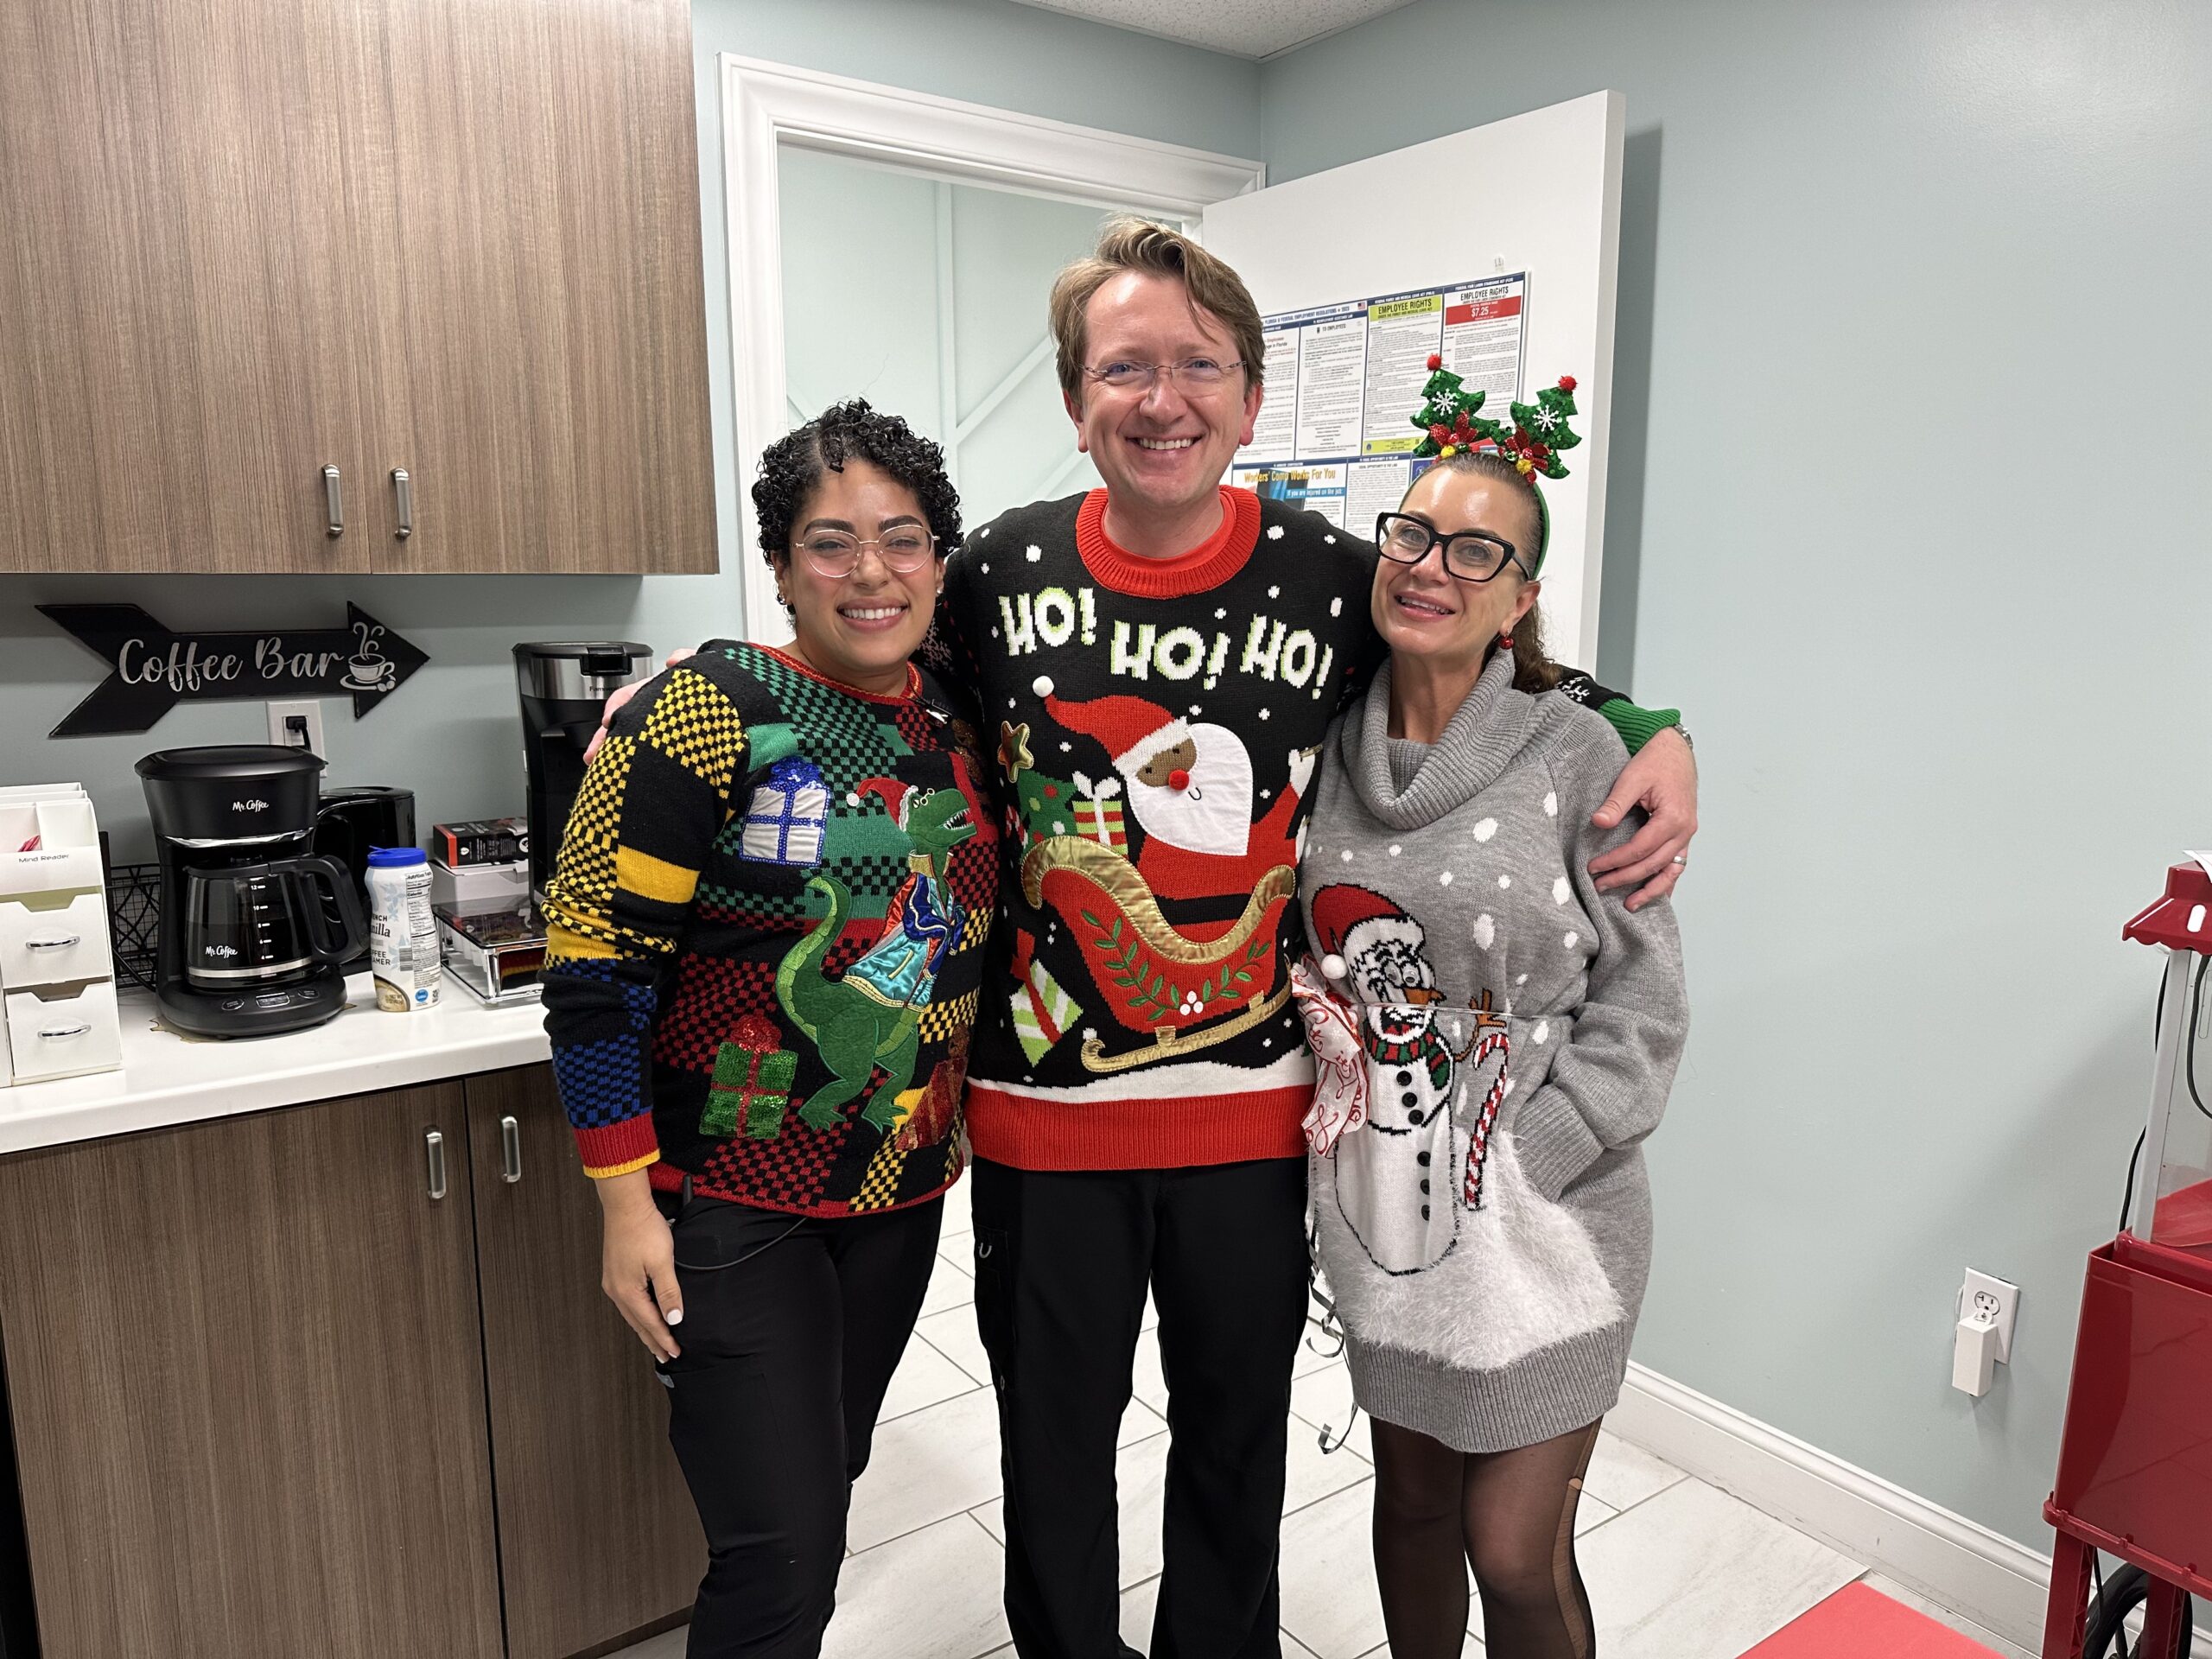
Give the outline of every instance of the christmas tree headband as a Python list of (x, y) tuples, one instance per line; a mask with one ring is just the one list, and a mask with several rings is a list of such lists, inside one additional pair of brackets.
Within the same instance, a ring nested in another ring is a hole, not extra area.
[(1557, 454), (1582, 442), (1567, 423), (1578, 411), (1572, 395), (1578, 383), (1571, 374), (1538, 392), (1535, 404), (1511, 403), (1512, 427), (1479, 415), (1486, 395), (1479, 389), (1467, 390), (1461, 376), (1444, 368), (1440, 354), (1431, 354), (1426, 361), (1430, 375), (1423, 388), (1423, 404), (1411, 419), (1425, 434), (1414, 453), (1418, 456), (1447, 458), (1459, 453), (1494, 451), (1512, 463), (1533, 491), (1539, 509), (1540, 537), (1533, 570), (1540, 572), (1549, 532), (1548, 508), (1536, 475), (1556, 480), (1568, 475)]

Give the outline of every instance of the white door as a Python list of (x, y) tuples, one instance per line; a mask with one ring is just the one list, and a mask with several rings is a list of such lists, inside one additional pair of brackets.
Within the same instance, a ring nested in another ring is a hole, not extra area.
[[(1571, 373), (1584, 442), (1560, 457), (1571, 475), (1543, 485), (1553, 523), (1542, 601), (1554, 658), (1581, 666), (1595, 662), (1611, 369), (1624, 99), (1607, 91), (1214, 203), (1202, 213), (1203, 239), (1241, 272), (1264, 315), (1272, 315), (1526, 272), (1520, 398)], [(1271, 340), (1268, 397), (1278, 427), (1313, 426), (1284, 404), (1300, 394), (1290, 361), (1277, 362), (1277, 338)], [(1489, 394), (1483, 414), (1509, 420), (1502, 388)], [(1342, 430), (1316, 435), (1313, 447), (1344, 453)], [(1323, 371), (1361, 373), (1338, 353)]]

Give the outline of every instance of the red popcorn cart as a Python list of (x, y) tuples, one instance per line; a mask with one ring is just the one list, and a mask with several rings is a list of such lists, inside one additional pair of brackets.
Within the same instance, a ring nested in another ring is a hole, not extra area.
[[(2043, 1659), (2176, 1658), (2189, 1652), (2190, 1597), (2212, 1598), (2212, 1020), (2203, 1010), (2212, 954), (2212, 874), (2195, 860), (2169, 868), (2164, 897), (2126, 925), (2122, 938), (2167, 949), (2153, 1088), (2139, 1170), (2121, 1233), (2090, 1255), (2056, 1479), (2044, 1513), (2057, 1534)], [(2091, 1607), (2092, 1567), (2099, 1550), (2126, 1563)], [(2141, 1644), (2132, 1649), (2120, 1621), (2139, 1597), (2145, 1606)]]

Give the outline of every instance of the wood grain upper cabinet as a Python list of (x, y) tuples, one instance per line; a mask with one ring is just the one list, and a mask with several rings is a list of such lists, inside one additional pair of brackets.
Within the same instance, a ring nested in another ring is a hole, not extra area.
[(377, 247), (379, 405), (385, 415), (379, 474), (403, 467), (412, 480), (412, 534), (379, 540), (375, 568), (382, 571), (712, 572), (716, 567), (690, 6), (685, 0), (381, 0), (391, 113), (392, 192), (367, 234)]
[(374, 538), (356, 518), (329, 537), (322, 467), (338, 466), (346, 510), (365, 503), (370, 442), (355, 350), (367, 321), (354, 257), (348, 182), (384, 114), (372, 36), (352, 6), (323, 0), (74, 0), (0, 5), (0, 570), (357, 571), (370, 569)]
[[(462, 1091), (455, 1082), (10, 1156), (0, 1166), (0, 1319), (43, 1653), (48, 1659), (388, 1659), (405, 1654), (498, 1659), (501, 1631)], [(433, 1197), (428, 1135), (442, 1135), (444, 1196)]]
[(667, 1440), (668, 1407), (648, 1354), (600, 1290), (600, 1208), (581, 1165), (547, 1065), (473, 1076), (466, 1085), (509, 1659), (560, 1659), (668, 1622), (690, 1607), (707, 1560), (702, 1529)]

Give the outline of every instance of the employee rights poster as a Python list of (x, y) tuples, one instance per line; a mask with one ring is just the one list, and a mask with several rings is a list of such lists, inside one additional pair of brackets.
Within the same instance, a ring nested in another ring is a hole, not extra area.
[(1297, 503), (1362, 536), (1370, 533), (1376, 514), (1393, 509), (1424, 463), (1411, 454), (1421, 435), (1412, 424), (1432, 353), (1486, 397), (1484, 410), (1503, 419), (1506, 406), (1521, 396), (1528, 276), (1523, 273), (1327, 305), (1264, 317), (1266, 397), (1252, 442), (1234, 457), (1230, 481), (1265, 496)]

